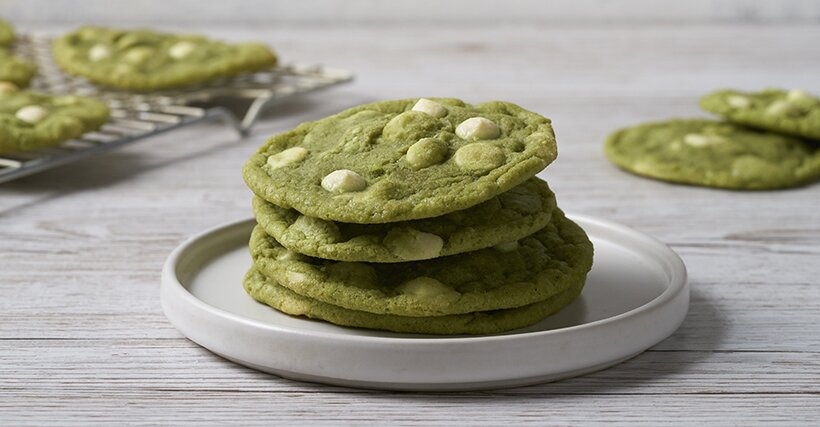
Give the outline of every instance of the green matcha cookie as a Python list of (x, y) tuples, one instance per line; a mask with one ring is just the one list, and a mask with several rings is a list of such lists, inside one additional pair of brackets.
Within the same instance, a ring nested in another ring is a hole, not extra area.
[(733, 189), (758, 190), (795, 186), (820, 177), (820, 148), (816, 145), (783, 135), (755, 131), (728, 123), (705, 120), (693, 119), (689, 120), (674, 120), (645, 124), (620, 130), (609, 136), (605, 145), (605, 153), (610, 160), (620, 167), (636, 174), (674, 182)]
[(29, 91), (19, 91), (0, 85), (0, 154), (35, 149), (57, 145), (67, 140), (78, 137), (87, 132), (100, 128), (108, 119), (109, 111), (105, 104), (96, 100), (75, 96), (67, 96), (53, 97)]
[(773, 132), (811, 139), (820, 140), (820, 99), (800, 90), (787, 91), (776, 89), (768, 89), (757, 93), (747, 93), (731, 90), (723, 90), (712, 93), (701, 99), (700, 104), (703, 109), (717, 114), (731, 122)]
[(542, 230), (511, 244), (430, 260), (389, 264), (339, 262), (312, 258), (287, 250), (257, 227), (252, 234), (250, 244), (251, 254), (258, 269), (277, 283), (301, 295), (344, 308), (374, 313), (407, 316), (439, 316), (519, 307), (542, 301), (583, 282), (592, 264), (592, 246), (583, 230), (556, 209), (549, 224)]
[(6, 21), (0, 18), (0, 46), (5, 46), (10, 45), (14, 41), (15, 37), (15, 33), (13, 27)]
[(173, 35), (146, 30), (124, 31), (94, 27), (83, 27), (74, 32), (57, 39), (54, 45), (54, 56), (58, 64), (66, 71), (86, 78), (90, 81), (105, 86), (129, 90), (148, 91), (191, 85), (222, 77), (228, 77), (247, 72), (257, 71), (274, 66), (277, 61), (275, 56), (264, 44), (246, 43), (233, 45), (194, 35)]
[(549, 120), (510, 103), (490, 102), (473, 106), (454, 99), (409, 99), (365, 104), (314, 122), (303, 123), (293, 130), (273, 137), (246, 163), (243, 173), (246, 183), (259, 196), (279, 206), (295, 209), (305, 215), (335, 221), (354, 223), (378, 223), (402, 221), (438, 216), (465, 209), (487, 200), (527, 180), (554, 160), (557, 154), (554, 134)]
[(0, 47), (0, 83), (8, 87), (8, 83), (12, 83), (16, 87), (27, 87), (29, 83), (36, 73), (36, 69), (35, 65), (19, 57), (14, 55), (9, 51), (4, 48)]
[(545, 182), (537, 178), (533, 178), (487, 201), (468, 209), (433, 218), (385, 224), (358, 224), (334, 222), (301, 215), (293, 209), (284, 209), (256, 197), (253, 203), (256, 219), (265, 231), (287, 249), (310, 256), (341, 261), (400, 262), (433, 258), (461, 253), (516, 241), (546, 227), (555, 208), (555, 198)]
[(376, 314), (363, 311), (351, 310), (318, 301), (298, 294), (267, 278), (253, 267), (244, 278), (244, 289), (256, 300), (288, 314), (323, 320), (339, 325), (407, 333), (440, 334), (492, 334), (529, 326), (558, 311), (573, 301), (580, 293), (584, 282), (577, 282), (565, 290), (542, 301), (521, 307), (509, 309), (430, 317), (412, 317), (389, 314)]

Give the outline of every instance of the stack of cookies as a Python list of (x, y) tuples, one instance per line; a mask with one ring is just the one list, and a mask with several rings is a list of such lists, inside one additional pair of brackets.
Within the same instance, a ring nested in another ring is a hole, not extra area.
[(721, 116), (722, 121), (703, 119), (677, 119), (639, 125), (617, 131), (606, 140), (605, 149), (607, 157), (618, 166), (636, 174), (662, 180), (697, 185), (742, 190), (762, 190), (797, 186), (820, 179), (820, 99), (800, 90), (767, 89), (759, 92), (749, 93), (733, 90), (720, 90), (705, 96), (700, 103), (703, 109)]
[(249, 240), (253, 265), (244, 280), (245, 289), (253, 298), (288, 314), (324, 320), (339, 325), (404, 332), (435, 334), (489, 334), (520, 328), (537, 322), (572, 302), (580, 293), (592, 263), (592, 246), (583, 230), (563, 215), (546, 183), (534, 176), (555, 159), (557, 151), (550, 120), (504, 101), (469, 105), (457, 99), (419, 99), (367, 103), (273, 137), (247, 161), (242, 175), (256, 196), (252, 204), (258, 224)]

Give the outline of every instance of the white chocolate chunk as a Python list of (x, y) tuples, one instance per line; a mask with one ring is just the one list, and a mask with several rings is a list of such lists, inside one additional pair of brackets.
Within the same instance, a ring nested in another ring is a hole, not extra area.
[(453, 157), (456, 164), (460, 167), (466, 170), (478, 172), (486, 172), (496, 168), (504, 164), (506, 158), (502, 149), (488, 143), (477, 142), (463, 146), (457, 150)]
[(0, 81), (0, 95), (8, 94), (13, 93), (18, 91), (19, 89), (17, 85), (11, 82), (5, 81)]
[(276, 259), (282, 261), (304, 261), (306, 257), (303, 255), (296, 252), (289, 250), (287, 250), (277, 255)]
[(496, 245), (492, 247), (497, 251), (506, 253), (514, 251), (518, 249), (519, 245), (518, 241), (514, 241), (510, 242), (506, 242), (497, 244)]
[(448, 111), (443, 105), (437, 102), (429, 100), (425, 98), (420, 98), (417, 102), (412, 108), (413, 111), (417, 111), (422, 112), (434, 117), (439, 118), (443, 117), (447, 115)]
[(337, 243), (342, 240), (342, 235), (336, 224), (331, 221), (318, 218), (300, 215), (288, 229), (288, 233), (296, 233), (295, 236), (301, 240), (306, 239), (315, 242), (320, 242), (323, 244), (330, 244)]
[(436, 298), (457, 299), (460, 294), (450, 287), (431, 277), (422, 276), (407, 281), (398, 286), (396, 289), (399, 293), (425, 299), (431, 299)]
[(739, 95), (732, 95), (726, 98), (727, 104), (733, 108), (741, 109), (745, 109), (751, 107), (751, 100), (747, 97)]
[(295, 271), (287, 271), (286, 275), (285, 275), (288, 282), (291, 283), (301, 283), (307, 281), (308, 277), (307, 275), (301, 272)]
[(326, 190), (332, 192), (354, 192), (364, 190), (367, 186), (367, 182), (362, 176), (355, 172), (347, 169), (333, 171), (322, 179), (321, 186)]
[(15, 115), (19, 120), (26, 122), (30, 124), (35, 124), (43, 120), (49, 115), (49, 111), (42, 107), (37, 105), (31, 105), (20, 108)]
[(683, 141), (686, 144), (695, 147), (701, 147), (719, 144), (726, 142), (726, 139), (722, 137), (714, 135), (708, 135), (693, 133), (684, 136)]
[(311, 311), (310, 303), (306, 300), (286, 299), (282, 299), (277, 302), (282, 305), (281, 306), (282, 311), (291, 315), (296, 316), (308, 315)]
[(423, 138), (409, 147), (406, 157), (407, 162), (415, 169), (419, 169), (441, 163), (447, 155), (448, 148), (445, 142), (435, 138)]
[(392, 229), (385, 237), (383, 243), (391, 253), (404, 260), (418, 260), (435, 258), (439, 255), (444, 245), (443, 239), (435, 234), (428, 233), (405, 227)]
[(643, 161), (638, 161), (632, 164), (632, 168), (636, 173), (650, 174), (654, 173), (655, 167), (651, 163)]
[(801, 114), (801, 110), (800, 107), (788, 101), (782, 100), (777, 100), (772, 103), (766, 110), (766, 114), (778, 116), (796, 116)]
[(496, 124), (488, 119), (481, 117), (472, 117), (459, 124), (456, 130), (456, 135), (461, 138), (466, 140), (477, 139), (494, 139), (500, 137), (500, 130)]
[(197, 45), (192, 42), (183, 40), (176, 43), (169, 48), (169, 56), (175, 59), (182, 59), (186, 57), (192, 53), (196, 49)]
[(55, 97), (52, 101), (54, 105), (61, 106), (65, 106), (72, 105), (76, 104), (79, 100), (76, 96), (71, 95), (67, 95), (69, 96)]
[(90, 48), (88, 55), (89, 59), (93, 62), (97, 62), (103, 59), (107, 58), (111, 56), (111, 52), (109, 48), (102, 44), (97, 44)]
[(155, 50), (151, 48), (145, 47), (135, 47), (130, 49), (126, 52), (124, 56), (124, 60), (130, 63), (135, 64), (140, 64), (145, 62), (155, 54)]
[(791, 90), (787, 92), (787, 97), (786, 97), (788, 101), (802, 101), (811, 100), (812, 96), (806, 92), (802, 90)]
[(304, 160), (308, 154), (308, 150), (302, 147), (291, 147), (268, 157), (266, 164), (273, 169), (275, 169), (297, 162)]

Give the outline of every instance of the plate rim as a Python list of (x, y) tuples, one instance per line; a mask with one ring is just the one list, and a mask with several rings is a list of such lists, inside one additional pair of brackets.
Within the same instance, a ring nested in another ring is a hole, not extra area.
[(585, 227), (589, 225), (604, 230), (609, 229), (619, 235), (626, 235), (654, 248), (652, 252), (655, 258), (665, 261), (671, 274), (668, 285), (661, 294), (644, 304), (619, 314), (590, 322), (556, 329), (494, 335), (423, 337), (400, 337), (357, 335), (292, 328), (243, 317), (207, 303), (196, 297), (182, 282), (177, 273), (177, 267), (185, 255), (198, 243), (219, 233), (228, 233), (231, 228), (247, 227), (256, 220), (252, 217), (242, 218), (213, 226), (191, 236), (176, 247), (167, 257), (162, 269), (161, 278), (161, 303), (165, 312), (167, 310), (166, 293), (173, 292), (189, 303), (200, 309), (219, 316), (229, 321), (238, 322), (267, 333), (279, 333), (297, 336), (301, 338), (312, 338), (370, 345), (413, 346), (423, 345), (429, 346), (476, 345), (491, 342), (499, 342), (548, 338), (601, 327), (608, 324), (622, 322), (638, 315), (661, 307), (675, 299), (680, 293), (688, 290), (688, 275), (684, 262), (676, 252), (659, 240), (645, 233), (616, 222), (591, 216), (567, 213), (567, 217), (576, 222), (589, 233)]

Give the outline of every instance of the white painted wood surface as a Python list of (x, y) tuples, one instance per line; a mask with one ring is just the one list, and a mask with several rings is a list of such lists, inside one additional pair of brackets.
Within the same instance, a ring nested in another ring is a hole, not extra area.
[(109, 0), (73, 0), (69, 2), (56, 2), (52, 0), (3, 0), (0, 4), (0, 15), (20, 24), (38, 24), (103, 22), (122, 25), (180, 25), (205, 23), (218, 26), (234, 24), (263, 26), (344, 24), (349, 25), (396, 24), (433, 25), (470, 23), (484, 25), (494, 25), (501, 22), (557, 25), (639, 23), (695, 23), (712, 22), (735, 23), (816, 23), (820, 18), (820, 3), (815, 0), (688, 0), (684, 2), (669, 0), (503, 0), (423, 0), (401, 1), (365, 0), (238, 0), (225, 1), (177, 0), (142, 0), (129, 2), (127, 7)]
[[(697, 108), (698, 95), (719, 87), (794, 86), (820, 93), (820, 28), (802, 26), (704, 26), (615, 28), (510, 26), (417, 29), (413, 26), (199, 30), (234, 39), (256, 38), (274, 44), (285, 60), (323, 62), (357, 71), (357, 83), (277, 108), (243, 141), (221, 124), (207, 124), (162, 136), (98, 158), (0, 186), (0, 425), (179, 424), (334, 424), (565, 425), (598, 424), (818, 425), (820, 414), (820, 184), (788, 191), (743, 193), (673, 185), (642, 179), (617, 170), (601, 155), (601, 142), (613, 129), (638, 122), (676, 116), (706, 116)], [(506, 99), (553, 118), (559, 139), (560, 159), (544, 173), (566, 210), (609, 218), (645, 231), (670, 244), (687, 262), (693, 287), (690, 314), (677, 334), (623, 365), (584, 377), (527, 388), (464, 394), (407, 394), (353, 390), (284, 380), (228, 363), (184, 339), (163, 317), (159, 303), (159, 274), (164, 257), (186, 236), (219, 223), (250, 215), (250, 195), (239, 176), (242, 162), (269, 135), (367, 100), (416, 96), (456, 96), (472, 101)]]

